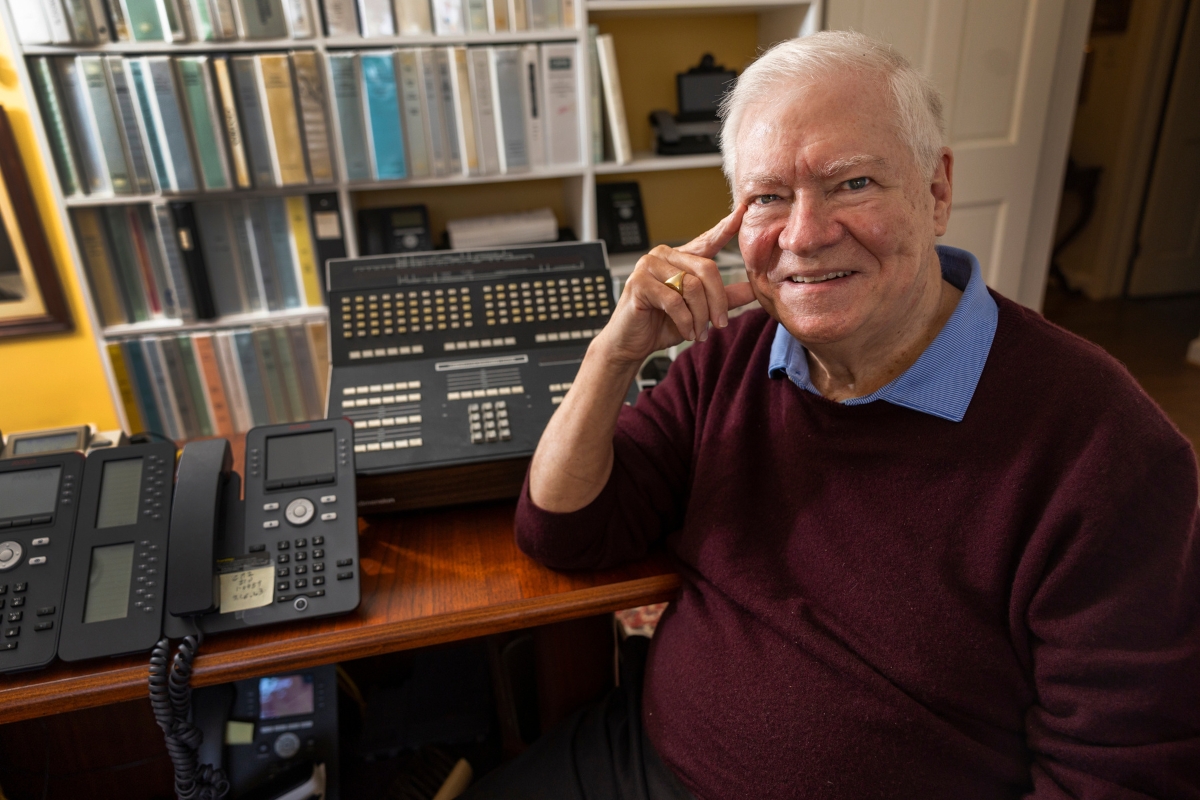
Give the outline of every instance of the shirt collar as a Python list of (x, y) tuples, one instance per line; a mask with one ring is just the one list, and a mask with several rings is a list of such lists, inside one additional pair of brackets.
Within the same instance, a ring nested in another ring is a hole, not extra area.
[[(983, 280), (979, 263), (973, 253), (939, 244), (937, 250), (943, 277), (963, 293), (953, 313), (943, 328), (914, 364), (887, 385), (868, 395), (842, 401), (844, 405), (860, 405), (879, 400), (956, 422), (962, 421), (982, 373), (998, 325), (998, 308)], [(810, 378), (805, 348), (782, 325), (778, 325), (771, 350), (768, 373), (771, 378), (787, 377), (801, 389), (820, 395)]]

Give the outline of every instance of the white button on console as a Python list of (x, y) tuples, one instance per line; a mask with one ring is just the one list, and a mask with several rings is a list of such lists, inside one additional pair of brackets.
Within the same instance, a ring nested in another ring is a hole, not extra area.
[(326, 512), (321, 514), (321, 521), (331, 521), (336, 520), (337, 516), (337, 512)]
[(336, 495), (328, 495), (320, 497), (320, 502), (323, 504), (327, 504), (336, 502)]
[(280, 525), (278, 520), (268, 520), (263, 522), (263, 528), (266, 529), (276, 528)]
[(31, 565), (41, 565), (46, 563), (47, 559), (45, 556), (31, 557), (28, 562)]
[(274, 511), (278, 510), (280, 506), (278, 502), (270, 502), (264, 504), (263, 509), (265, 511)]
[(34, 547), (38, 547), (50, 545), (50, 541), (49, 537), (40, 537), (32, 540), (31, 545)]
[(315, 512), (315, 508), (312, 502), (306, 498), (297, 498), (290, 502), (287, 507), (285, 514), (287, 521), (294, 526), (301, 526), (308, 523), (313, 517)]

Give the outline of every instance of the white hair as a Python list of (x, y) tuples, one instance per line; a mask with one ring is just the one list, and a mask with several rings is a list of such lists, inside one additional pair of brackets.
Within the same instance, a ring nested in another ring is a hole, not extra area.
[(812, 35), (779, 43), (746, 68), (733, 89), (722, 101), (720, 111), (723, 122), (721, 136), (724, 172), (732, 185), (735, 176), (737, 136), (744, 112), (754, 102), (787, 92), (789, 87), (799, 87), (846, 72), (876, 74), (886, 78), (890, 90), (898, 135), (910, 149), (917, 164), (930, 176), (936, 171), (940, 158), (944, 128), (941, 96), (934, 84), (889, 45), (858, 32), (844, 31), (823, 31)]

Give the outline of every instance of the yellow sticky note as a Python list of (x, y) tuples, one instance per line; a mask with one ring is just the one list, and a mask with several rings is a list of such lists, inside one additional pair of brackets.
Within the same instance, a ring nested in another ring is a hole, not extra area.
[(267, 566), (258, 568), (223, 574), (220, 575), (220, 613), (230, 613), (269, 605), (273, 602), (274, 580), (274, 566)]

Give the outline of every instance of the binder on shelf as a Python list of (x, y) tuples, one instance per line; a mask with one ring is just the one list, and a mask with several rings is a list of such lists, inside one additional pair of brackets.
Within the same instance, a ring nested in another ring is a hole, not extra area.
[(165, 373), (164, 378), (181, 434), (180, 439), (197, 438), (203, 436), (199, 412), (192, 394), (178, 342), (174, 336), (155, 336), (155, 347), (160, 351), (163, 366)]
[(224, 205), (230, 219), (234, 249), (236, 256), (233, 265), (235, 284), (239, 292), (242, 312), (260, 312), (268, 309), (256, 249), (256, 243), (252, 223), (244, 201), (235, 200)]
[(235, 40), (238, 36), (238, 16), (232, 0), (212, 0), (211, 4), (214, 33), (214, 38), (222, 41)]
[(300, 272), (303, 291), (303, 304), (310, 306), (324, 306), (324, 284), (310, 232), (306, 199), (302, 196), (286, 197), (286, 209), (294, 254)]
[(160, 229), (173, 228), (187, 286), (191, 296), (196, 318), (202, 320), (215, 319), (218, 313), (205, 264), (205, 257), (197, 227), (193, 203), (177, 201), (167, 204), (166, 209), (169, 219), (164, 214), (162, 207), (158, 207)]
[(288, 56), (284, 54), (262, 54), (254, 57), (258, 69), (259, 89), (266, 112), (263, 116), (268, 132), (267, 141), (271, 148), (271, 158), (277, 186), (290, 186), (308, 183), (308, 179)]
[(282, 0), (243, 0), (237, 3), (240, 13), (243, 38), (250, 40), (287, 38), (289, 34), (287, 19)]
[[(129, 368), (129, 374), (134, 384), (134, 394), (138, 401), (137, 406), (144, 425), (144, 430), (169, 437), (167, 425), (159, 409), (154, 392), (153, 383), (144, 349), (138, 340), (128, 340), (120, 343), (121, 351)], [(127, 406), (127, 416), (129, 411)]]
[(191, 337), (186, 335), (180, 335), (173, 338), (173, 345), (179, 352), (182, 376), (185, 380), (188, 392), (185, 396), (190, 399), (197, 425), (195, 432), (202, 436), (213, 436), (217, 434), (212, 419), (212, 411), (209, 400), (209, 394), (203, 382)]
[(432, 34), (433, 28), (430, 4), (429, 0), (394, 0), (394, 9), (396, 25), (396, 32), (400, 35), (415, 35)]
[[(288, 25), (292, 39), (309, 39), (315, 37), (315, 26), (309, 10), (308, 0), (284, 0)], [(197, 0), (198, 3), (204, 0)]]
[(464, 33), (464, 9), (463, 4), (466, 0), (432, 0), (433, 24), (434, 30), (437, 35), (459, 35)]
[(71, 215), (84, 264), (85, 270), (102, 324), (108, 326), (127, 323), (130, 319), (118, 285), (113, 260), (104, 230), (104, 223), (99, 208), (79, 208), (72, 211)]
[(494, 47), (487, 50), (491, 65), (491, 84), (488, 88), (493, 97), (495, 132), (498, 144), (499, 171), (503, 173), (525, 172), (530, 166), (527, 132), (527, 113), (525, 108), (522, 75), (522, 53), (519, 47)]
[(287, 420), (304, 420), (309, 419), (298, 375), (297, 359), (293, 352), (286, 328), (282, 326), (272, 326), (267, 329), (271, 334), (281, 385), (288, 410)]
[(179, 246), (169, 209), (164, 205), (158, 204), (153, 207), (154, 225), (157, 244), (161, 251), (166, 270), (178, 307), (180, 320), (191, 323), (201, 318), (198, 313), (192, 282), (188, 274), (189, 270)]
[(418, 51), (406, 48), (396, 51), (395, 56), (397, 77), (408, 173), (412, 178), (429, 177), (432, 173), (426, 122), (423, 116), (423, 106), (424, 84)]
[(489, 0), (489, 3), (493, 25), (493, 32), (507, 32), (511, 30), (511, 19), (508, 0)]
[(244, 432), (255, 425), (249, 405), (232, 332), (228, 331), (218, 331), (212, 336), (222, 384), (225, 391), (233, 426), (235, 432)]
[(267, 409), (273, 425), (291, 420), (291, 411), (288, 406), (272, 335), (266, 327), (251, 328), (250, 337), (254, 354), (257, 360), (262, 380)]
[(234, 434), (236, 430), (224, 382), (222, 378), (213, 333), (201, 332), (193, 335), (192, 346), (202, 379), (209, 407), (214, 435), (227, 437)]
[(16, 34), (18, 41), (25, 45), (41, 45), (53, 43), (47, 21), (39, 5), (31, 2), (19, 2), (10, 6)]
[(335, 179), (335, 175), (327, 115), (328, 100), (324, 82), (320, 55), (314, 51), (297, 51), (290, 54), (296, 85), (296, 91), (304, 132), (305, 147), (312, 183), (332, 183)]
[(134, 96), (124, 59), (116, 56), (107, 56), (104, 61), (116, 103), (121, 131), (134, 181), (134, 189), (141, 193), (153, 193), (156, 188), (156, 182), (148, 151), (148, 146), (137, 100)]
[(493, 23), (488, 8), (488, 0), (464, 0), (465, 5), (464, 9), (467, 31), (471, 33), (484, 33), (495, 32), (490, 30)]
[(478, 151), (476, 144), (476, 124), (471, 102), (467, 53), (467, 48), (462, 46), (450, 46), (445, 49), (450, 89), (450, 113), (456, 121), (457, 147), (461, 168), (461, 174), (468, 176), (477, 175), (481, 173)]
[(540, 53), (538, 44), (527, 44), (520, 47), (526, 135), (530, 167), (544, 166), (546, 162), (545, 129), (545, 103), (543, 87), (544, 83), (540, 67)]
[(359, 61), (355, 54), (339, 54), (329, 56), (338, 125), (347, 179), (351, 181), (369, 180), (372, 172), (366, 136), (366, 126), (364, 120)]
[(120, 291), (129, 320), (133, 322), (143, 322), (150, 319), (151, 315), (139, 270), (125, 207), (113, 206), (100, 210), (105, 222), (105, 228), (113, 257), (112, 261), (117, 285)]
[(276, 264), (272, 243), (267, 233), (269, 224), (264, 200), (260, 198), (242, 200), (242, 220), (245, 227), (246, 245), (250, 258), (243, 261), (243, 267), (246, 271), (249, 285), (253, 286), (254, 294), (260, 298), (261, 308), (265, 310), (276, 311), (283, 309), (283, 295), (279, 279), (279, 269)]
[(175, 59), (179, 82), (187, 110), (193, 141), (195, 145), (203, 185), (206, 190), (224, 190), (232, 187), (230, 167), (225, 151), (223, 131), (224, 126), (224, 115), (218, 107), (206, 56), (180, 56)]
[(309, 346), (306, 326), (289, 325), (277, 328), (287, 335), (294, 365), (295, 375), (303, 405), (303, 419), (308, 420), (320, 419), (324, 417), (324, 397), (318, 394), (319, 376), (314, 365), (314, 358)]
[(389, 37), (395, 35), (396, 31), (391, 0), (357, 0), (361, 34), (365, 38)]
[(367, 129), (369, 149), (371, 155), (372, 177), (379, 180), (393, 180), (407, 177), (404, 142), (399, 104), (395, 64), (391, 53), (364, 52), (360, 57), (363, 80), (364, 102), (368, 120)]
[(126, 148), (117, 118), (113, 94), (102, 56), (78, 56), (76, 60), (87, 89), (86, 97), (94, 131), (99, 138), (103, 160), (101, 169), (105, 169), (113, 194), (132, 194), (135, 190), (127, 157)]
[(242, 128), (237, 109), (237, 100), (233, 84), (229, 59), (223, 56), (212, 57), (212, 67), (215, 80), (215, 88), (226, 140), (228, 145), (234, 181), (238, 188), (251, 188), (253, 184)]
[(186, 439), (186, 433), (181, 419), (173, 390), (170, 383), (161, 344), (157, 337), (146, 337), (139, 340), (150, 377), (152, 392), (167, 436), (177, 441)]
[(603, 90), (601, 84), (599, 54), (597, 40), (599, 33), (598, 25), (588, 25), (589, 66), (590, 64), (588, 79), (589, 125), (591, 160), (593, 164), (604, 163), (605, 157)]
[(298, 277), (287, 207), (283, 197), (267, 197), (262, 200), (266, 221), (266, 226), (257, 230), (255, 235), (262, 239), (269, 239), (276, 280), (282, 309), (300, 308), (303, 304)]
[(134, 381), (130, 373), (130, 368), (119, 342), (109, 342), (106, 347), (126, 416), (130, 432), (137, 433), (147, 430), (140, 400), (137, 396)]
[(254, 186), (259, 189), (279, 186), (272, 158), (272, 147), (264, 106), (259, 94), (257, 61), (255, 56), (236, 56), (229, 59), (233, 76), (237, 102), (241, 115), (243, 138)]
[(238, 256), (234, 234), (226, 203), (216, 201), (197, 202), (192, 207), (195, 220), (195, 240), (203, 251), (205, 263), (213, 265), (208, 276), (216, 316), (226, 316), (240, 313), (247, 309), (244, 293), (240, 286)]
[(164, 25), (164, 12), (159, 0), (116, 0), (119, 4), (131, 38), (135, 41), (167, 41), (164, 31), (170, 31)]
[(156, 186), (163, 192), (169, 192), (178, 188), (173, 165), (168, 159), (169, 153), (164, 153), (162, 142), (163, 136), (161, 119), (158, 115), (152, 85), (146, 71), (146, 66), (140, 59), (126, 59), (124, 64), (131, 87), (140, 130), (143, 134), (147, 152), (154, 173)]
[(150, 82), (147, 93), (158, 134), (158, 142), (168, 174), (170, 190), (182, 192), (195, 191), (199, 188), (199, 180), (192, 159), (190, 138), (171, 59), (165, 56), (148, 56), (141, 59), (145, 71), (148, 75)]
[(466, 50), (471, 112), (475, 121), (477, 155), (480, 173), (486, 175), (497, 174), (502, 171), (499, 151), (497, 126), (498, 114), (493, 91), (492, 69), (489, 54), (490, 48), (470, 48)]
[(548, 43), (540, 45), (541, 61), (546, 113), (545, 130), (548, 165), (566, 165), (577, 164), (582, 161), (580, 127), (577, 90), (577, 74), (578, 46), (572, 43)]
[(95, 44), (100, 42), (95, 25), (92, 19), (88, 0), (65, 0), (64, 9), (71, 42), (81, 44)]
[(157, 247), (157, 238), (147, 205), (131, 205), (123, 207), (136, 260), (137, 272), (153, 318), (179, 318), (179, 311)]
[(450, 174), (450, 148), (448, 130), (444, 114), (440, 74), (435, 51), (431, 48), (419, 48), (416, 53), (423, 89), (421, 104), (425, 132), (428, 144), (431, 174), (440, 177)]
[(608, 33), (596, 37), (599, 68), (607, 121), (613, 145), (614, 159), (617, 164), (629, 164), (632, 160), (632, 153), (613, 39)]
[(37, 103), (44, 123), (53, 161), (63, 194), (68, 197), (82, 193), (84, 189), (75, 154), (76, 150), (51, 64), (46, 57), (29, 58), (29, 70)]
[(354, 0), (321, 0), (320, 4), (323, 14), (326, 35), (331, 37), (354, 36), (359, 36), (359, 29), (356, 9)]
[(194, 40), (204, 42), (213, 41), (216, 37), (216, 32), (214, 28), (211, 9), (207, 0), (181, 0), (183, 11)]

